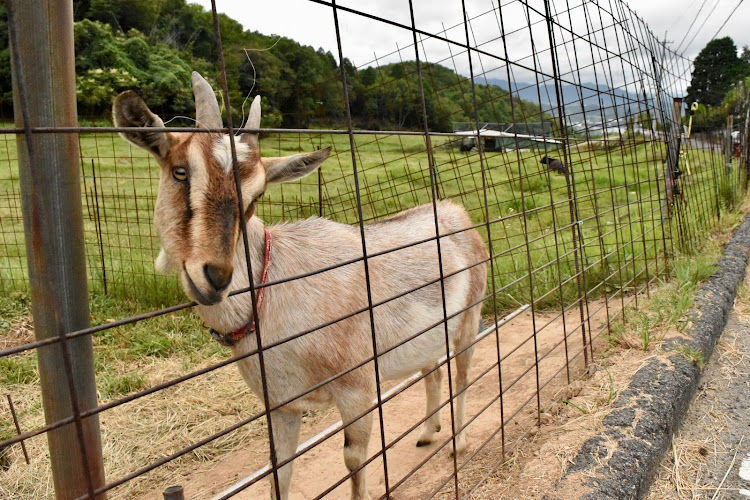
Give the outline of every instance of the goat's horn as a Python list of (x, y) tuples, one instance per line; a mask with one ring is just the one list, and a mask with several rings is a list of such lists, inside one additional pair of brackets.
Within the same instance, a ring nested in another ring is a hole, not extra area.
[[(261, 98), (258, 94), (254, 99), (251, 105), (246, 126), (244, 128), (253, 129), (260, 129), (261, 113)], [(245, 133), (242, 137), (242, 141), (252, 146), (257, 147), (258, 145), (258, 133)]]
[(198, 124), (207, 128), (217, 129), (223, 127), (223, 123), (219, 106), (214, 91), (205, 79), (199, 73), (194, 71), (192, 74), (192, 82), (195, 99), (196, 113), (196, 119)]

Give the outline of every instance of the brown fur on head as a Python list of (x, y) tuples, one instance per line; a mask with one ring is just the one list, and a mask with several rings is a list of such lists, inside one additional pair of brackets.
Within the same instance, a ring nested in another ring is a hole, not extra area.
[[(114, 124), (119, 127), (143, 127), (144, 131), (122, 132), (121, 137), (153, 154), (161, 168), (161, 173), (154, 220), (163, 248), (157, 260), (157, 270), (173, 269), (179, 273), (183, 288), (189, 297), (204, 305), (216, 304), (225, 298), (232, 277), (234, 253), (240, 233), (239, 224), (253, 216), (257, 200), (264, 192), (268, 182), (283, 182), (298, 179), (317, 169), (329, 155), (330, 148), (278, 158), (261, 158), (257, 134), (244, 134), (235, 144), (243, 202), (241, 218), (236, 188), (229, 135), (222, 133), (203, 133), (197, 132), (171, 133), (157, 130), (164, 126), (162, 120), (150, 110), (143, 100), (131, 90), (116, 96), (113, 106)], [(223, 127), (220, 110), (211, 86), (195, 71), (192, 78), (196, 104), (196, 118), (199, 126), (214, 129)], [(252, 104), (247, 128), (260, 128), (260, 97), (256, 96)]]

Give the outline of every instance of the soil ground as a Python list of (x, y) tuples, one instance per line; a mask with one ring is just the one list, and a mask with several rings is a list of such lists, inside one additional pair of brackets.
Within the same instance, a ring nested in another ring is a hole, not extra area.
[[(595, 435), (620, 390), (625, 388), (644, 360), (656, 354), (651, 350), (605, 346), (607, 307), (611, 318), (616, 316), (623, 304), (619, 298), (606, 304), (603, 299), (589, 301), (587, 326), (594, 337), (602, 331), (589, 371), (584, 375), (579, 310), (574, 307), (563, 316), (558, 312), (525, 311), (499, 328), (499, 346), (502, 359), (502, 399), (498, 398), (500, 386), (495, 335), (491, 334), (476, 345), (470, 377), (474, 382), (468, 392), (468, 451), (458, 459), (458, 496), (480, 499), (542, 498), (560, 477), (584, 440)], [(259, 411), (262, 403), (249, 391), (233, 365), (175, 386), (157, 397), (134, 401), (101, 415), (106, 458), (122, 462), (117, 470), (130, 471), (144, 465), (143, 456), (152, 461)], [(402, 436), (424, 416), (425, 399), (422, 381), (383, 405), (386, 444), (397, 443), (387, 451), (389, 489), (392, 499), (455, 498), (448, 407), (442, 413), (443, 428), (437, 443), (419, 448), (415, 446), (419, 428)], [(243, 428), (241, 434), (217, 441), (212, 449), (199, 448), (191, 454), (110, 491), (110, 499), (137, 498), (161, 499), (164, 488), (178, 483), (184, 487), (186, 499), (208, 499), (264, 466), (269, 458), (265, 424), (261, 419)], [(291, 499), (296, 500), (316, 498), (346, 474), (342, 450), (343, 439), (340, 432), (295, 460)], [(18, 445), (10, 449), (14, 465), (8, 472), (24, 485), (33, 479), (39, 486), (31, 493), (16, 498), (45, 498), (52, 494), (44, 460), (46, 439), (42, 436), (29, 440), (33, 466), (23, 466)], [(304, 418), (300, 442), (310, 438), (340, 419), (334, 408), (311, 412)], [(379, 455), (366, 469), (370, 494), (376, 499), (385, 493), (383, 461)], [(181, 374), (181, 361), (165, 359), (166, 366), (148, 366), (150, 386)], [(269, 498), (269, 482), (264, 478), (235, 497), (241, 499)], [(375, 456), (382, 446), (376, 417), (369, 452)], [(334, 499), (349, 499), (349, 486), (346, 481), (325, 497)], [(109, 482), (122, 475), (107, 466)], [(573, 490), (563, 495), (564, 500), (580, 498)], [(444, 377), (443, 398), (447, 400), (447, 383)], [(10, 491), (29, 491), (10, 485)], [(537, 401), (537, 383), (541, 394)]]
[(679, 432), (674, 438), (671, 452), (662, 462), (658, 477), (649, 492), (649, 500), (674, 499), (750, 499), (750, 278), (746, 278), (729, 319), (727, 326), (704, 370), (698, 390)]
[[(470, 377), (476, 381), (468, 391), (467, 420), (475, 419), (468, 427), (469, 452), (459, 457), (458, 465), (470, 458), (468, 466), (458, 472), (459, 488), (462, 496), (503, 459), (503, 439), (506, 453), (528, 433), (536, 434), (537, 401), (535, 397), (537, 382), (535, 359), (539, 358), (539, 383), (547, 385), (542, 389), (541, 408), (548, 408), (561, 397), (573, 398), (583, 387), (580, 382), (567, 389), (566, 357), (562, 314), (536, 313), (536, 357), (531, 312), (527, 310), (500, 328), (500, 353), (507, 357), (502, 360), (503, 395), (501, 408), (497, 362), (497, 347), (494, 335), (489, 335), (476, 345)], [(389, 484), (392, 499), (424, 498), (435, 492), (438, 498), (454, 496), (453, 461), (451, 457), (449, 407), (442, 410), (443, 431), (438, 434), (438, 442), (424, 447), (415, 447), (420, 428), (400, 437), (423, 417), (425, 402), (423, 384), (419, 382), (385, 404), (383, 410), (386, 443), (399, 442), (386, 453)], [(241, 449), (227, 454), (210, 467), (183, 478), (182, 484), (189, 499), (209, 498), (265, 465), (268, 455), (267, 438), (262, 436)], [(339, 433), (295, 460), (290, 499), (298, 500), (315, 498), (348, 473), (343, 462), (341, 433)], [(338, 420), (338, 413), (333, 409), (304, 419), (300, 443)], [(382, 457), (378, 457), (366, 468), (370, 494), (376, 498), (386, 493)], [(568, 357), (581, 350), (580, 329), (572, 330), (581, 322), (578, 308), (565, 313), (568, 332)], [(269, 482), (262, 480), (234, 497), (240, 499), (268, 498)], [(590, 302), (592, 328), (601, 329), (606, 317), (603, 301)], [(381, 449), (380, 429), (376, 417), (370, 447), (370, 457)], [(349, 484), (345, 482), (325, 497), (333, 499), (349, 499)], [(571, 379), (579, 375), (584, 364), (580, 356), (570, 362)], [(472, 457), (485, 440), (499, 429), (501, 417), (506, 421), (505, 434), (496, 433), (478, 454)], [(569, 413), (558, 407), (554, 419), (570, 421)], [(543, 423), (552, 423), (551, 414), (542, 413)], [(448, 391), (444, 382), (443, 397), (447, 401)], [(572, 415), (581, 415), (580, 410), (573, 408)], [(447, 443), (443, 450), (437, 450), (442, 443)], [(157, 491), (148, 498), (159, 498)], [(417, 468), (417, 472), (409, 478), (409, 473)]]

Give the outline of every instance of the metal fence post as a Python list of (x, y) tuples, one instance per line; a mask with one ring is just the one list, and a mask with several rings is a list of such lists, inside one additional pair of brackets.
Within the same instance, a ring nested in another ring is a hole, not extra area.
[(176, 486), (171, 486), (164, 490), (163, 495), (163, 500), (184, 500), (184, 492), (183, 487), (179, 485), (174, 485)]
[(36, 339), (57, 338), (61, 341), (37, 349), (45, 422), (50, 423), (72, 417), (72, 423), (48, 432), (49, 451), (56, 498), (67, 499), (87, 495), (93, 497), (94, 490), (105, 484), (98, 416), (80, 419), (80, 412), (97, 406), (92, 344), (89, 335), (67, 340), (63, 334), (90, 326), (83, 231), (78, 138), (76, 134), (33, 134), (30, 128), (40, 126), (77, 126), (76, 91), (75, 87), (72, 2), (45, 0), (33, 8), (16, 0), (7, 1), (13, 76), (14, 113), (16, 126), (24, 128), (24, 133), (17, 136), (19, 170), (26, 249)]

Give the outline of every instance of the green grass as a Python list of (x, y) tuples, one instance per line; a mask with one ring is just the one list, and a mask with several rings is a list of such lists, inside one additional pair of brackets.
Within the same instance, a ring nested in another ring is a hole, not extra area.
[[(575, 275), (576, 263), (583, 269), (582, 286), (593, 294), (634, 286), (655, 275), (665, 273), (664, 253), (687, 248), (714, 223), (717, 209), (724, 210), (736, 203), (739, 183), (735, 172), (725, 173), (722, 157), (688, 149), (692, 174), (682, 178), (687, 202), (680, 216), (665, 220), (658, 192), (662, 189), (660, 144), (640, 143), (613, 150), (596, 149), (571, 155), (576, 197), (574, 221), (579, 221), (580, 239), (575, 253), (565, 177), (547, 173), (538, 161), (543, 152), (487, 153), (484, 163), (494, 264), (496, 303), (502, 311), (534, 300), (539, 309), (575, 301), (580, 295)], [(160, 246), (151, 221), (157, 188), (158, 166), (145, 152), (131, 146), (114, 134), (81, 134), (80, 139), (84, 224), (90, 293), (92, 297), (105, 295), (109, 297), (134, 299), (140, 312), (186, 300), (175, 278), (156, 275), (152, 266)], [(357, 204), (349, 140), (347, 135), (298, 135), (276, 134), (260, 140), (264, 156), (286, 155), (332, 145), (333, 155), (322, 167), (320, 187), (316, 173), (296, 183), (270, 186), (257, 212), (268, 224), (319, 215), (350, 224), (357, 224)], [(355, 141), (364, 221), (370, 222), (432, 200), (428, 161), (422, 137), (357, 135)], [(3, 135), (0, 144), (0, 293), (26, 289), (24, 243), (14, 136)], [(485, 222), (484, 193), (479, 155), (444, 147), (447, 138), (435, 137), (433, 143), (439, 195), (465, 205), (475, 223)], [(144, 345), (144, 350), (169, 351), (170, 346)], [(518, 280), (531, 269), (531, 287), (528, 279)], [(487, 239), (486, 227), (480, 227), (480, 232)], [(523, 247), (529, 239), (529, 255)]]
[(143, 373), (129, 373), (121, 375), (107, 371), (100, 371), (98, 375), (99, 379), (99, 384), (98, 384), (100, 396), (104, 399), (111, 399), (115, 397), (138, 391), (146, 387)]
[[(209, 337), (197, 315), (182, 311), (119, 327), (105, 330), (93, 336), (95, 364), (99, 397), (105, 401), (144, 388), (144, 377), (135, 367), (146, 366), (177, 355), (184, 358), (183, 369), (188, 370), (195, 365), (209, 359), (222, 359), (229, 353)], [(33, 350), (0, 358), (0, 384), (8, 386), (38, 383), (37, 355)], [(136, 300), (94, 295), (90, 304), (92, 326), (109, 323), (115, 318), (135, 315), (142, 305)], [(0, 296), (0, 323), (7, 325), (4, 330), (11, 330), (15, 321), (31, 314), (28, 305), (28, 296), (20, 291), (8, 296)]]
[(15, 357), (6, 357), (0, 358), (0, 383), (4, 385), (19, 384), (27, 384), (34, 383), (38, 381), (37, 365), (35, 356), (17, 356)]
[[(708, 239), (696, 244), (696, 253), (678, 255), (671, 263), (669, 274), (662, 279), (661, 285), (654, 289), (647, 300), (642, 300), (637, 309), (632, 307), (626, 311), (627, 324), (621, 319), (611, 322), (609, 340), (610, 344), (628, 347), (637, 347), (646, 351), (655, 343), (661, 342), (668, 333), (673, 332), (683, 333), (687, 325), (685, 317), (692, 305), (700, 283), (712, 275), (716, 269), (716, 263), (721, 255), (721, 248), (715, 239)], [(725, 226), (736, 220), (738, 213), (730, 213), (730, 219), (725, 221)]]
[[(502, 312), (533, 301), (537, 310), (573, 304), (584, 290), (589, 300), (604, 294), (613, 297), (638, 291), (647, 280), (676, 276), (663, 291), (651, 292), (651, 303), (641, 300), (639, 311), (628, 311), (628, 323), (613, 322), (609, 331), (611, 343), (632, 343), (649, 350), (668, 327), (682, 329), (684, 312), (691, 306), (696, 284), (712, 273), (714, 248), (703, 245), (721, 213), (722, 221), (736, 220), (737, 215), (727, 211), (739, 201), (743, 179), (734, 171), (725, 174), (722, 157), (688, 149), (692, 173), (682, 178), (685, 198), (678, 213), (666, 220), (659, 192), (663, 190), (661, 145), (644, 143), (620, 150), (575, 152), (570, 160), (577, 198), (572, 221), (565, 177), (547, 173), (538, 162), (541, 152), (488, 153), (484, 161), (488, 204), (485, 209), (483, 175), (478, 156), (443, 147), (443, 137), (433, 139), (439, 195), (465, 205), (475, 224), (489, 222), (490, 242), (486, 226), (478, 227), (495, 257), (488, 293), (495, 291), (495, 303)], [(160, 247), (152, 222), (159, 170), (154, 161), (113, 134), (85, 134), (80, 136), (82, 200), (92, 326), (103, 324), (187, 300), (175, 278), (156, 275), (152, 266)], [(99, 400), (103, 403), (143, 389), (154, 382), (153, 370), (178, 367), (182, 374), (226, 357), (229, 352), (211, 339), (199, 318), (188, 310), (102, 331), (92, 336)], [(262, 138), (263, 155), (280, 156), (332, 145), (333, 155), (322, 167), (320, 186), (316, 174), (294, 183), (269, 187), (257, 212), (268, 224), (320, 215), (348, 224), (357, 224), (357, 205), (349, 140), (345, 135), (307, 136), (276, 135)], [(367, 136), (355, 137), (364, 222), (374, 221), (433, 199), (424, 140), (418, 137)], [(26, 262), (14, 136), (0, 135), (0, 331), (7, 332), (32, 313), (25, 274)], [(17, 406), (21, 422), (42, 421), (35, 351), (0, 358), (0, 384), (12, 394), (26, 396)], [(16, 434), (11, 421), (0, 421), (0, 439)], [(609, 403), (617, 395), (610, 375)], [(492, 311), (492, 300), (487, 300), (484, 312)], [(575, 268), (580, 269), (580, 290)]]

